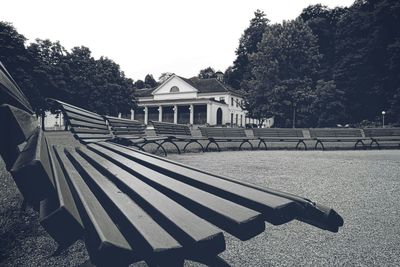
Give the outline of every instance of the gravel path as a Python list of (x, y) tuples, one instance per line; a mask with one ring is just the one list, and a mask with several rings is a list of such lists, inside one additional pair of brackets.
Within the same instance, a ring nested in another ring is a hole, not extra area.
[[(241, 179), (256, 184), (297, 194), (332, 207), (344, 217), (345, 224), (336, 235), (296, 221), (280, 226), (267, 225), (267, 231), (248, 241), (242, 242), (226, 234), (227, 250), (221, 255), (233, 266), (393, 266), (400, 266), (400, 150), (362, 151), (277, 151), (240, 151), (176, 154), (169, 154), (168, 158), (216, 173)], [(87, 253), (80, 241), (56, 258), (50, 256), (57, 246), (38, 223), (37, 214), (30, 210), (21, 214), (18, 208), (21, 200), (13, 182), (0, 162), (0, 266), (74, 266), (87, 260)], [(189, 262), (188, 266), (197, 266)], [(144, 266), (142, 263), (134, 266)]]
[(353, 266), (400, 266), (400, 150), (375, 151), (270, 151), (205, 153), (178, 155), (170, 155), (169, 158), (200, 168), (206, 168), (214, 173), (239, 178), (252, 183), (297, 194), (332, 207), (344, 217), (345, 225), (335, 234), (295, 221), (282, 226), (267, 225), (268, 231), (247, 242), (241, 242), (231, 236), (227, 236), (227, 250), (221, 255), (234, 266)]

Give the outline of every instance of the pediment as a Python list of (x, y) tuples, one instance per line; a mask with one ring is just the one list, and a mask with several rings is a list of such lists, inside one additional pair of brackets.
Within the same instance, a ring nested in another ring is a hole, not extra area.
[(173, 75), (162, 84), (158, 87), (152, 93), (152, 95), (161, 95), (172, 94), (170, 95), (184, 93), (186, 94), (189, 93), (197, 93), (198, 90), (190, 84), (183, 79), (176, 75)]

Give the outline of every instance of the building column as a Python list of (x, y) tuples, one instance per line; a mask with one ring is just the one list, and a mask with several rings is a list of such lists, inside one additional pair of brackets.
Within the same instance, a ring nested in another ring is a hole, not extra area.
[(135, 116), (134, 110), (132, 108), (131, 110), (131, 120), (134, 120)]
[(158, 110), (159, 112), (159, 120), (158, 118), (159, 122), (162, 122), (162, 106), (159, 106)]
[(118, 117), (117, 115), (118, 118), (122, 118), (122, 113), (118, 113)]
[(144, 124), (147, 125), (148, 123), (148, 109), (146, 105), (144, 108)]
[(194, 123), (194, 106), (192, 103), (189, 108), (190, 112), (190, 124), (193, 125)]
[(211, 104), (209, 103), (207, 103), (207, 122), (210, 126), (211, 124)]
[(174, 105), (174, 109), (173, 107), (174, 113), (174, 124), (177, 124), (178, 122), (178, 109), (177, 105)]

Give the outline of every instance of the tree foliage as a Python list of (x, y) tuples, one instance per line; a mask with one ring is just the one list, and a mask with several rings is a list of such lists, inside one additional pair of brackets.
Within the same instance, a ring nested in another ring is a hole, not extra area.
[(127, 112), (135, 106), (133, 91), (133, 81), (125, 76), (118, 64), (107, 58), (94, 59), (88, 47), (75, 47), (69, 52), (58, 42), (38, 39), (26, 47), (24, 36), (18, 33), (12, 25), (4, 22), (0, 22), (0, 60), (4, 63), (20, 86), (30, 99), (37, 113), (41, 114), (49, 108), (44, 99), (48, 97), (56, 98), (102, 114), (116, 115)]
[(257, 9), (254, 14), (254, 18), (251, 19), (249, 27), (245, 30), (239, 41), (239, 45), (236, 51), (237, 57), (233, 63), (233, 66), (228, 68), (225, 72), (224, 79), (225, 82), (234, 88), (239, 89), (243, 80), (248, 79), (251, 74), (251, 69), (249, 66), (249, 56), (254, 53), (258, 52), (258, 44), (262, 38), (269, 21), (266, 17), (263, 11)]
[(211, 67), (208, 67), (206, 68), (202, 70), (201, 69), (198, 75), (198, 78), (202, 79), (206, 79), (215, 78), (217, 77), (216, 74), (215, 70)]
[[(297, 112), (297, 126), (334, 126), (338, 124), (357, 124), (363, 121), (379, 122), (382, 110), (386, 111), (386, 122), (400, 125), (400, 26), (400, 2), (395, 0), (357, 0), (348, 8), (330, 8), (318, 4), (305, 8), (296, 21), (273, 25), (265, 24), (261, 40), (256, 47), (245, 45), (251, 27), (247, 28), (241, 39), (234, 64), (225, 71), (225, 81), (235, 86), (240, 85), (246, 94), (246, 105), (251, 116), (260, 117), (275, 116), (278, 126), (289, 126), (293, 118), (293, 111)], [(254, 47), (251, 52), (242, 47)]]
[(266, 117), (275, 116), (275, 123), (279, 126), (289, 127), (293, 124), (292, 120), (293, 112), (297, 113), (299, 125), (304, 125), (309, 113), (308, 106), (312, 103), (314, 95), (313, 88), (313, 81), (318, 69), (320, 57), (318, 50), (317, 41), (310, 28), (300, 19), (290, 21), (286, 21), (281, 24), (276, 24), (269, 26), (266, 30), (262, 40), (259, 45), (259, 50), (251, 56), (249, 64), (252, 70), (252, 77), (242, 83), (247, 94), (248, 107), (254, 116), (262, 118)]

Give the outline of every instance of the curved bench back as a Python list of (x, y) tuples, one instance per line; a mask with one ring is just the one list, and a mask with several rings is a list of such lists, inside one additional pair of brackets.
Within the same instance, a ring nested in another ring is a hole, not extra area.
[(363, 137), (361, 129), (353, 128), (343, 128), (345, 129), (339, 128), (340, 129), (332, 128), (323, 128), (319, 129), (314, 128), (310, 129), (309, 128), (311, 138), (328, 137)]
[(253, 130), (254, 137), (304, 137), (303, 135), (303, 131), (300, 129), (280, 128), (255, 128), (251, 129)]
[(364, 133), (366, 137), (381, 137), (396, 136), (400, 137), (400, 128), (364, 128)]
[(127, 135), (132, 136), (141, 136), (145, 135), (145, 125), (139, 121), (126, 119), (108, 116), (105, 116), (105, 117), (109, 124), (114, 135), (118, 137), (119, 136)]
[(153, 125), (157, 135), (163, 136), (174, 135), (191, 135), (191, 133), (190, 129), (188, 125), (181, 124), (177, 124), (165, 122), (151, 121)]
[(96, 113), (66, 103), (59, 100), (52, 99), (48, 99), (48, 100), (57, 104), (61, 109), (63, 113), (66, 120), (67, 125), (74, 134), (77, 139), (84, 143), (88, 143), (102, 141), (114, 138), (104, 118), (100, 115)]
[(247, 137), (246, 133), (244, 128), (230, 128), (212, 127), (199, 127), (199, 128), (203, 137), (225, 137), (227, 138), (232, 137)]

